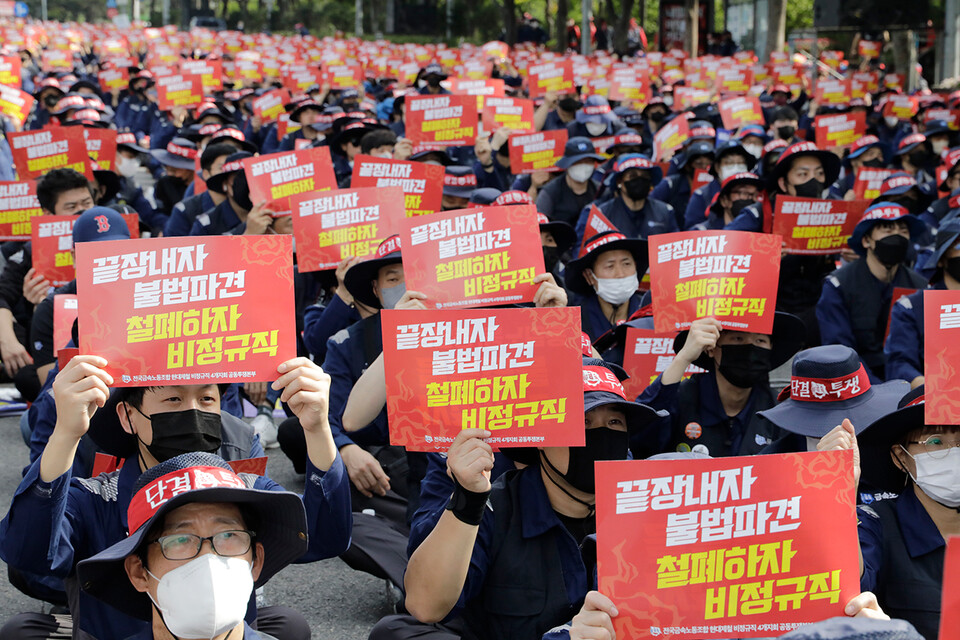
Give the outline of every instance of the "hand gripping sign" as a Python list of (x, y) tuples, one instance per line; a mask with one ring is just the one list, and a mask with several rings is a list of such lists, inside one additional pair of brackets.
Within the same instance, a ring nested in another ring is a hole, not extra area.
[(478, 111), (476, 97), (465, 95), (440, 95), (436, 96), (412, 96), (407, 98), (405, 111), (406, 135), (416, 144), (424, 143), (451, 146), (462, 146), (473, 145), (477, 137)]
[(860, 591), (852, 454), (849, 450), (711, 459), (617, 461), (596, 463), (597, 536), (599, 591), (611, 599), (620, 612), (612, 621), (618, 638), (709, 639), (778, 636), (803, 624), (842, 615), (845, 604)]
[(313, 147), (305, 149), (259, 156), (243, 159), (242, 164), (249, 185), (251, 202), (267, 202), (267, 207), (277, 216), (290, 215), (291, 210), (290, 198), (296, 195), (333, 189), (337, 186), (328, 147)]
[(381, 312), (387, 397), (387, 410), (391, 443), (415, 451), (445, 451), (462, 428), (480, 428), (492, 431), (491, 446), (503, 447), (583, 446), (584, 440), (579, 311), (572, 307), (481, 310), (386, 310)]
[(309, 193), (291, 197), (291, 203), (299, 271), (304, 272), (335, 268), (341, 260), (354, 256), (365, 258), (373, 254), (382, 241), (400, 231), (401, 222), (404, 218), (403, 193), (399, 187), (335, 190), (322, 193)]
[(296, 355), (295, 310), (293, 291), (292, 238), (288, 235), (177, 237), (80, 243), (76, 248), (80, 324), (83, 328), (80, 348), (83, 353), (100, 355), (108, 361), (107, 371), (114, 377), (115, 386), (199, 384), (274, 380), (280, 363)]
[(534, 277), (545, 271), (536, 208), (530, 205), (474, 208), (437, 213), (425, 218), (403, 219), (401, 232), (406, 289), (424, 293), (427, 297), (425, 304), (436, 309), (498, 305), (532, 301), (538, 287), (533, 282)]
[(960, 400), (956, 392), (960, 379), (956, 363), (960, 357), (960, 291), (944, 290), (927, 290), (923, 294), (924, 316), (924, 348), (925, 424), (960, 424)]
[(689, 328), (691, 322), (699, 318), (714, 317), (727, 329), (770, 334), (772, 329), (780, 267), (781, 237), (776, 235), (735, 231), (697, 231), (655, 235), (649, 238), (650, 277), (656, 332), (665, 333)]
[(444, 166), (359, 155), (355, 157), (351, 183), (352, 188), (371, 187), (381, 188), (388, 187), (400, 187), (404, 193), (404, 207), (407, 218), (433, 213), (441, 210), (444, 175)]
[(784, 249), (791, 254), (814, 255), (830, 255), (838, 253), (846, 244), (869, 203), (865, 200), (827, 200), (803, 198), (781, 195), (776, 200), (776, 208), (773, 223), (773, 233), (782, 237)]
[[(623, 368), (631, 377), (623, 383), (628, 397), (637, 397), (672, 363), (676, 356), (673, 347), (675, 333), (665, 335), (657, 333), (653, 330), (634, 327), (627, 327), (623, 361)], [(684, 372), (683, 378), (705, 371), (692, 364)]]

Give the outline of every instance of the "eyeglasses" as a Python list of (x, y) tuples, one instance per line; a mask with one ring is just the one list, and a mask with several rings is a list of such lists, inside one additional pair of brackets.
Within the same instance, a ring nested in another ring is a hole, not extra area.
[(922, 445), (927, 453), (931, 454), (932, 457), (939, 459), (945, 457), (952, 448), (956, 447), (960, 448), (960, 441), (955, 441), (951, 442), (945, 439), (944, 435), (934, 434), (921, 441), (908, 441), (908, 444), (913, 444)]
[(208, 537), (203, 537), (192, 534), (173, 534), (161, 537), (150, 542), (159, 544), (164, 557), (169, 560), (188, 560), (198, 556), (204, 541), (210, 541), (215, 553), (221, 556), (230, 557), (243, 555), (250, 550), (255, 532), (248, 530), (230, 530), (221, 532)]

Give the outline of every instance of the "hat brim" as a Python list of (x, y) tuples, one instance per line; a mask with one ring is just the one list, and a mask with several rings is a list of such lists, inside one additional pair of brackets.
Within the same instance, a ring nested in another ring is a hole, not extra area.
[(182, 169), (195, 169), (195, 161), (169, 153), (166, 149), (154, 149), (149, 152), (160, 164)]
[(960, 228), (951, 233), (944, 233), (946, 225), (942, 225), (938, 230), (937, 235), (937, 245), (932, 253), (927, 260), (926, 264), (933, 268), (938, 268), (937, 264), (951, 248), (955, 246), (960, 239)]
[(602, 162), (606, 159), (595, 153), (584, 153), (572, 156), (564, 156), (557, 160), (556, 165), (557, 167), (565, 170), (575, 163), (588, 159), (592, 159), (598, 162)]
[(927, 224), (912, 214), (908, 214), (892, 220), (881, 220), (881, 219), (861, 221), (856, 226), (853, 233), (848, 241), (848, 246), (855, 252), (861, 256), (866, 256), (867, 250), (862, 246), (862, 241), (872, 227), (882, 222), (897, 222), (901, 221), (907, 223), (912, 242), (922, 236), (927, 231)]
[(323, 108), (315, 104), (305, 105), (306, 106), (301, 105), (291, 111), (290, 116), (290, 120), (294, 122), (299, 123), (301, 114), (307, 110), (312, 110), (316, 111), (320, 114), (324, 113), (323, 112)]
[[(783, 364), (804, 347), (806, 327), (801, 319), (789, 313), (777, 311), (774, 316), (774, 321), (771, 336), (772, 347), (771, 360), (771, 371)], [(692, 364), (711, 372), (714, 368), (714, 360), (704, 352)], [(689, 332), (687, 329), (679, 333), (674, 340), (674, 352), (678, 354), (684, 345)]]
[(224, 194), (223, 186), (225, 181), (230, 177), (239, 173), (243, 170), (223, 172), (214, 175), (205, 181), (208, 190), (212, 191), (219, 194)]
[(412, 155), (409, 157), (409, 161), (416, 161), (418, 162), (430, 154), (438, 154), (440, 157), (440, 161), (443, 166), (452, 166), (454, 163), (447, 152), (441, 149), (432, 149), (430, 150), (422, 151)]
[(870, 489), (876, 491), (899, 492), (905, 487), (906, 474), (895, 466), (891, 458), (890, 450), (907, 432), (925, 426), (924, 404), (922, 403), (889, 412), (872, 423), (858, 437), (858, 446), (860, 451), (862, 474), (861, 482)]
[(131, 535), (77, 565), (78, 580), (83, 590), (92, 596), (131, 616), (148, 621), (152, 619), (152, 604), (147, 594), (137, 591), (130, 582), (124, 567), (125, 558), (137, 552), (154, 523), (176, 508), (192, 503), (230, 503), (252, 507), (257, 513), (259, 521), (254, 542), (264, 546), (263, 563), (260, 575), (254, 584), (255, 588), (261, 587), (283, 568), (301, 557), (308, 550), (306, 515), (301, 498), (293, 492), (217, 487), (194, 490), (177, 495), (161, 506), (152, 518)]
[(151, 151), (134, 143), (118, 143), (117, 145), (118, 149), (123, 148), (133, 151), (137, 153), (146, 154), (150, 154)]
[(550, 233), (557, 245), (558, 250), (562, 253), (573, 247), (577, 238), (575, 229), (568, 223), (561, 221), (553, 221), (539, 224), (540, 231)]
[[(774, 189), (777, 185), (779, 178), (785, 177), (789, 170), (793, 159), (809, 156), (817, 157), (820, 160), (824, 170), (825, 178), (825, 187), (833, 184), (838, 178), (842, 166), (842, 162), (838, 156), (831, 152), (819, 150), (810, 150), (793, 154), (789, 162), (782, 162), (782, 157), (778, 159), (770, 178), (769, 186)], [(784, 150), (790, 147), (784, 147)]]
[(344, 276), (344, 284), (351, 295), (363, 304), (372, 308), (380, 308), (381, 304), (373, 291), (372, 283), (378, 276), (380, 269), (391, 264), (402, 263), (401, 252), (393, 252), (383, 257), (365, 261), (353, 265)]
[(648, 255), (647, 242), (641, 239), (627, 238), (628, 239), (615, 240), (602, 245), (586, 255), (568, 263), (564, 272), (564, 281), (567, 288), (574, 293), (584, 296), (595, 295), (595, 291), (587, 282), (583, 275), (585, 270), (592, 267), (598, 257), (603, 253), (614, 250), (626, 250), (633, 255), (636, 263), (638, 279), (642, 278), (648, 267)]
[(845, 419), (849, 419), (854, 426), (857, 435), (882, 416), (895, 410), (899, 401), (909, 390), (909, 384), (900, 380), (894, 380), (873, 386), (857, 397), (835, 402), (819, 402), (799, 401), (788, 397), (773, 408), (758, 413), (777, 426), (789, 432), (804, 436), (821, 438)]

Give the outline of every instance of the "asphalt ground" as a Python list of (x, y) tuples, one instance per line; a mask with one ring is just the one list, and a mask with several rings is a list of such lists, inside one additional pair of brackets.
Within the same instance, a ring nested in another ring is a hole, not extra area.
[[(382, 617), (392, 613), (384, 581), (351, 569), (337, 557), (332, 559), (303, 565), (289, 566), (273, 578), (265, 587), (265, 596), (268, 604), (281, 604), (295, 609), (303, 614), (311, 626), (313, 639), (336, 640), (365, 640), (374, 624)], [(1, 417), (0, 422), (0, 501), (4, 515), (21, 477), (21, 472), (28, 462), (28, 451), (20, 436), (19, 417)], [(0, 561), (0, 625), (15, 613), (49, 611), (49, 606), (23, 594), (10, 585), (6, 578), (6, 565)], [(268, 450), (268, 475), (291, 491), (302, 492), (304, 479), (295, 473), (290, 462), (279, 449)]]

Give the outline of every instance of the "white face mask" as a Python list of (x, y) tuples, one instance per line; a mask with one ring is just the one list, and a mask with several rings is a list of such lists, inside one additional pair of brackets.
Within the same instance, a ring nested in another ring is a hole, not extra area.
[(884, 122), (888, 128), (893, 128), (897, 126), (899, 122), (899, 118), (895, 116), (884, 116)]
[(810, 452), (818, 451), (818, 445), (820, 441), (820, 438), (806, 436), (807, 451)]
[[(227, 632), (243, 621), (253, 589), (254, 582), (250, 563), (242, 557), (224, 557), (208, 552), (168, 572), (158, 580), (157, 598), (154, 602), (170, 632), (176, 637), (191, 640), (210, 639)], [(150, 576), (157, 580), (155, 575), (148, 571)]]
[(390, 159), (394, 158), (392, 152), (384, 152), (380, 153), (370, 154), (374, 157), (386, 159)]
[(763, 146), (758, 144), (751, 144), (749, 145), (744, 145), (744, 149), (753, 157), (758, 159), (761, 157), (763, 150)]
[(727, 179), (728, 177), (737, 173), (742, 173), (748, 170), (746, 165), (740, 164), (734, 165), (728, 165), (719, 169), (719, 177), (721, 182)]
[(952, 508), (960, 507), (960, 447), (951, 447), (945, 456), (936, 459), (931, 453), (926, 452), (911, 456), (914, 460), (916, 465), (916, 475), (913, 479), (923, 492), (938, 502)]
[(618, 306), (626, 302), (638, 289), (639, 281), (636, 273), (629, 276), (618, 278), (596, 278), (597, 282), (595, 289), (597, 296), (613, 305)]
[(579, 164), (575, 164), (567, 170), (567, 173), (574, 182), (583, 183), (590, 179), (594, 172), (594, 167), (590, 164), (583, 163)]
[(665, 105), (669, 107), (672, 107), (674, 103), (674, 100), (672, 96), (664, 96), (663, 99)]
[(603, 134), (607, 131), (607, 124), (602, 122), (586, 122), (585, 125), (588, 132), (592, 136), (599, 136)]
[(140, 164), (136, 159), (119, 156), (116, 161), (118, 173), (127, 178), (132, 178), (136, 173), (139, 168)]
[(931, 141), (932, 150), (935, 154), (939, 156), (947, 147), (948, 142), (944, 140)]

